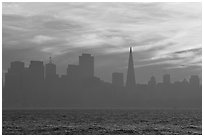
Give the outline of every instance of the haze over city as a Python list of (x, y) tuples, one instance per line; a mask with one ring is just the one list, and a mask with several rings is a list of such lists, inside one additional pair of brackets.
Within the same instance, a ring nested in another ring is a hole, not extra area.
[(3, 76), (2, 93), (2, 135), (8, 135), (202, 135), (202, 16), (202, 2), (133, 2), (35, 2), (2, 2), (2, 72)]
[(201, 34), (202, 20), (201, 3), (3, 3), (2, 25), (3, 53), (3, 73), (7, 72), (10, 62), (18, 60), (25, 62), (28, 67), (30, 60), (40, 60), (48, 63), (50, 55), (57, 66), (57, 74), (66, 74), (66, 69), (68, 64), (77, 64), (77, 58), (82, 53), (89, 53), (95, 56), (95, 75), (106, 81), (111, 81), (111, 74), (114, 72), (123, 72), (125, 77), (127, 73), (129, 47), (133, 46), (133, 54), (135, 69), (135, 78), (137, 83), (146, 83), (153, 74), (158, 81), (162, 81), (162, 76), (167, 73), (171, 75), (172, 81), (177, 80), (182, 80), (191, 76), (189, 75), (197, 75), (201, 78), (202, 61), (201, 57), (202, 55)]

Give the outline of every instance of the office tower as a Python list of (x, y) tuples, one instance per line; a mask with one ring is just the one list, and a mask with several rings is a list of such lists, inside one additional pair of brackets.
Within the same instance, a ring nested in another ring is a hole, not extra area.
[(199, 78), (197, 75), (192, 75), (190, 78), (189, 83), (191, 87), (199, 87), (200, 83)]
[(11, 61), (10, 68), (8, 70), (8, 71), (5, 75), (5, 86), (11, 85), (9, 86), (15, 86), (12, 84), (16, 84), (16, 86), (20, 86), (21, 83), (22, 85), (22, 81), (23, 73), (25, 68), (24, 67), (24, 62), (16, 61), (12, 62)]
[(79, 75), (83, 78), (93, 78), (94, 76), (94, 57), (90, 55), (92, 54), (87, 54), (83, 53), (80, 57), (79, 55), (79, 66), (81, 74)]
[(68, 78), (73, 80), (74, 79), (78, 79), (80, 75), (79, 65), (69, 64), (68, 65), (67, 72), (67, 76), (70, 77)]
[(52, 61), (51, 56), (49, 62), (49, 63), (45, 65), (45, 78), (47, 79), (51, 79), (56, 78), (57, 74), (56, 76), (56, 65), (52, 63)]
[(165, 74), (163, 77), (163, 84), (170, 84), (171, 82), (170, 78), (170, 74)]
[(148, 85), (151, 87), (155, 87), (156, 85), (156, 80), (154, 76), (152, 76), (148, 82)]
[(23, 83), (24, 85), (23, 77), (25, 68), (24, 67), (24, 63), (19, 61), (13, 61), (15, 62), (11, 62), (10, 68), (9, 68), (7, 73), (5, 75), (5, 90), (7, 90), (3, 92), (4, 106), (17, 106), (21, 104), (23, 100)]
[(123, 73), (122, 73), (114, 72), (116, 73), (112, 73), (112, 83), (113, 85), (122, 87), (123, 85)]
[(30, 62), (29, 71), (30, 75), (32, 80), (38, 81), (39, 80), (44, 80), (44, 66), (42, 61), (32, 61)]
[(18, 61), (13, 61), (15, 62), (11, 62), (11, 66), (9, 70), (11, 72), (18, 73), (23, 71), (24, 69), (24, 62)]
[(129, 88), (134, 88), (135, 86), (135, 78), (134, 65), (133, 60), (132, 49), (130, 46), (129, 60), (128, 69), (127, 74), (126, 87)]

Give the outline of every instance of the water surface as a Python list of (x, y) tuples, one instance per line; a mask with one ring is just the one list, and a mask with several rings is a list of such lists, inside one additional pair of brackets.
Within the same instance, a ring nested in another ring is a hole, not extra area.
[(106, 134), (110, 135), (127, 134), (127, 135), (134, 134), (136, 135), (141, 134), (149, 135), (162, 134), (202, 134), (202, 110), (3, 110), (2, 134), (28, 134), (26, 135), (35, 134), (73, 134), (77, 135), (84, 134)]

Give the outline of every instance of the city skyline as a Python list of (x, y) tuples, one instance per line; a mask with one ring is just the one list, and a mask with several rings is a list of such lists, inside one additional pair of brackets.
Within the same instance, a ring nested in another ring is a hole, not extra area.
[(41, 61), (37, 61), (31, 60), (28, 68), (25, 66), (24, 62), (18, 61), (11, 62), (10, 67), (5, 76), (5, 84), (3, 87), (3, 108), (59, 108), (63, 107), (68, 108), (77, 107), (82, 108), (93, 107), (100, 108), (112, 106), (114, 108), (131, 107), (142, 108), (140, 107), (149, 108), (170, 108), (174, 107), (185, 108), (199, 108), (201, 105), (200, 100), (201, 102), (202, 85), (200, 82), (200, 78), (196, 75), (192, 75), (189, 79), (185, 79), (182, 81), (171, 82), (171, 74), (164, 74), (162, 83), (157, 82), (155, 77), (153, 75), (146, 84), (140, 84), (135, 82), (134, 64), (133, 61), (132, 48), (130, 47), (126, 82), (124, 84), (124, 77), (123, 73), (115, 72), (112, 73), (112, 82), (109, 83), (94, 75), (95, 70), (94, 65), (94, 58), (91, 54), (83, 53), (78, 58), (78, 64), (68, 64), (66, 75), (59, 76), (56, 72), (56, 67), (51, 58), (47, 64), (45, 64)]
[(172, 77), (172, 81), (182, 80), (184, 78), (188, 79), (192, 75), (199, 75), (201, 78), (202, 61), (201, 28), (202, 24), (201, 19), (201, 3), (87, 3), (7, 3), (3, 3), (2, 26), (2, 65), (3, 74), (8, 70), (11, 61), (20, 60), (27, 64), (32, 59), (48, 62), (50, 55), (57, 66), (57, 73), (61, 75), (66, 73), (67, 64), (76, 64), (78, 54), (85, 53), (93, 54), (96, 60), (95, 66), (96, 70), (95, 74), (102, 79), (110, 82), (111, 78), (112, 72), (122, 72), (126, 77), (127, 63), (128, 58), (127, 54), (129, 45), (133, 47), (133, 57), (135, 66), (136, 82), (141, 83), (146, 83), (153, 74), (158, 81), (162, 81), (163, 74), (169, 73)]
[[(78, 64), (67, 64), (66, 73), (65, 73), (61, 75), (57, 74), (56, 69), (57, 71), (57, 66), (53, 61), (51, 57), (49, 57), (49, 62), (45, 63), (43, 61), (31, 60), (29, 65), (25, 67), (25, 63), (21, 61), (15, 61), (11, 62), (7, 72), (5, 73), (9, 73), (10, 68), (17, 68), (17, 72), (18, 71), (18, 67), (21, 66), (20, 68), (25, 70), (31, 68), (35, 64), (39, 64), (43, 68), (39, 71), (43, 71), (41, 75), (42, 79), (45, 80), (51, 78), (62, 78), (65, 76), (72, 77), (72, 76), (76, 77), (77, 76), (73, 73), (78, 73), (79, 77), (83, 77), (86, 79), (89, 77), (98, 77), (93, 73), (97, 70), (94, 69), (94, 58), (95, 57), (90, 54), (86, 53), (82, 53), (79, 57)], [(169, 73), (165, 73), (162, 77), (162, 81), (157, 81), (157, 78), (153, 75), (149, 77), (149, 80), (144, 83), (137, 83), (135, 80), (135, 74), (133, 66), (134, 66), (133, 59), (132, 51), (132, 47), (130, 47), (128, 65), (127, 71), (127, 75), (125, 76), (124, 77), (124, 73), (116, 71), (112, 73), (112, 80), (110, 81), (104, 81), (102, 78), (101, 80), (105, 82), (108, 82), (114, 85), (119, 86), (130, 88), (134, 88), (137, 84), (149, 84), (149, 82), (155, 82), (155, 84), (162, 83), (166, 83), (171, 84), (169, 83), (185, 82), (183, 81), (190, 82), (190, 78), (197, 76), (199, 79), (199, 84), (203, 85), (202, 84), (202, 78), (196, 75), (192, 75), (188, 78), (184, 78), (177, 81), (172, 81), (171, 76)], [(87, 63), (92, 66), (91, 67), (87, 67), (85, 62), (89, 61), (87, 62), (93, 62), (91, 63)], [(122, 80), (117, 81), (117, 78), (122, 79)], [(119, 82), (122, 85), (118, 85)], [(73, 74), (75, 75), (70, 75)], [(126, 77), (127, 79), (124, 78)]]

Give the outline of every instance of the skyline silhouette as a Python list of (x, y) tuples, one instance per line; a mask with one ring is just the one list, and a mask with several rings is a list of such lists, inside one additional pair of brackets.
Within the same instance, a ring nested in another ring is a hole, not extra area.
[(158, 83), (155, 77), (151, 76), (149, 81), (145, 84), (139, 84), (135, 82), (135, 78), (132, 48), (130, 46), (127, 74), (127, 79), (124, 85), (123, 73), (119, 72), (112, 72), (112, 83), (106, 82), (102, 80), (94, 75), (94, 58), (91, 54), (83, 53), (79, 57), (79, 64), (68, 64), (67, 70), (67, 74), (59, 76), (56, 72), (56, 66), (50, 57), (48, 63), (44, 65), (43, 61), (37, 61), (31, 60), (29, 67), (25, 67), (24, 62), (18, 61), (11, 62), (11, 65), (8, 71), (5, 75), (5, 85), (3, 88), (3, 108), (16, 108), (61, 107), (71, 108), (74, 107), (122, 107), (134, 107), (138, 108), (145, 107), (149, 108), (156, 107), (162, 107), (166, 108), (173, 107), (201, 107), (202, 96), (202, 86), (199, 77), (196, 75), (192, 75), (189, 80), (171, 82), (171, 78), (169, 74), (163, 74), (163, 83)]

